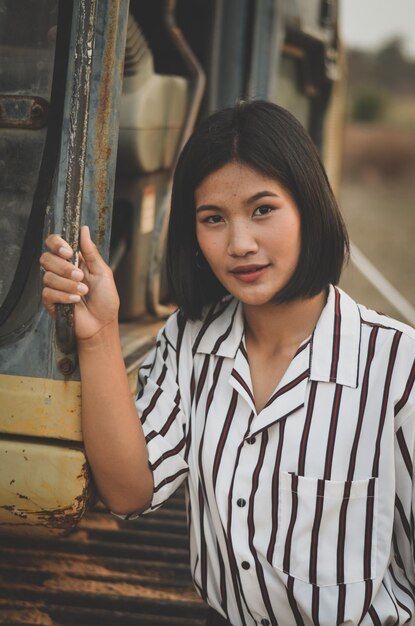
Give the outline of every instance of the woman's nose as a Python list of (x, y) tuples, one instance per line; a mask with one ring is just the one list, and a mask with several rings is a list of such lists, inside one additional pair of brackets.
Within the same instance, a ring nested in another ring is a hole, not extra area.
[(233, 225), (229, 232), (228, 253), (232, 256), (244, 256), (248, 254), (257, 252), (258, 246), (256, 239), (252, 230), (248, 224)]

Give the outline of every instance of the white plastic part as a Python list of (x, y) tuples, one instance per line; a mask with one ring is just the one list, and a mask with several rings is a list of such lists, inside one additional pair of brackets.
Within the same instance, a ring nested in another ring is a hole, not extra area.
[(167, 76), (154, 74), (152, 59), (149, 54), (141, 65), (139, 73), (124, 78), (120, 110), (120, 122), (118, 156), (118, 165), (121, 172), (128, 173), (150, 173), (158, 170), (172, 167), (186, 116), (188, 84), (186, 79), (178, 76)]

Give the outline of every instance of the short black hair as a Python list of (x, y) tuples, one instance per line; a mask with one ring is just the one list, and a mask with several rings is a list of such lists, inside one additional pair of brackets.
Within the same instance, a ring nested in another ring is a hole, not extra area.
[(227, 292), (214, 275), (201, 253), (196, 239), (195, 190), (207, 176), (230, 162), (241, 163), (266, 176), (274, 179), (289, 192), (299, 209), (301, 220), (301, 248), (298, 264), (290, 280), (275, 296), (274, 302), (281, 303), (316, 295), (330, 284), (337, 284), (345, 259), (349, 253), (349, 242), (346, 228), (325, 171), (314, 143), (306, 131), (293, 115), (279, 105), (258, 100), (238, 104), (216, 112), (205, 119), (198, 125), (182, 151), (174, 173), (167, 247), (167, 273), (170, 292), (174, 301), (189, 319), (199, 319), (205, 306), (218, 302)]

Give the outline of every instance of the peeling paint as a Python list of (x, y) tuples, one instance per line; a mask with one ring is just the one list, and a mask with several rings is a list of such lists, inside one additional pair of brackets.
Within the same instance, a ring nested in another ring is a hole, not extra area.
[(11, 451), (10, 462), (2, 465), (0, 472), (0, 526), (10, 534), (27, 535), (41, 535), (50, 534), (67, 535), (76, 527), (84, 514), (89, 503), (96, 496), (88, 464), (82, 450), (58, 447), (35, 442), (24, 447), (28, 452), (28, 465), (24, 468), (21, 463), (22, 451), (19, 442), (10, 440), (2, 443)]
[(17, 496), (22, 499), (29, 500), (29, 497), (25, 495), (18, 493), (16, 493)]
[(95, 156), (94, 163), (95, 167), (94, 178), (94, 185), (98, 212), (97, 219), (97, 232), (96, 237), (98, 247), (104, 241), (106, 230), (106, 219), (109, 208), (107, 204), (108, 168), (107, 163), (111, 156), (114, 138), (110, 132), (111, 127), (110, 123), (111, 115), (114, 106), (112, 85), (115, 65), (115, 54), (119, 14), (119, 2), (112, 2), (109, 9), (108, 22), (104, 38), (105, 44), (103, 55), (105, 60), (102, 65), (103, 69), (100, 84), (100, 91), (98, 101), (98, 107), (96, 115)]
[[(79, 5), (79, 12), (77, 26), (77, 32), (69, 124), (66, 185), (64, 197), (63, 236), (74, 251), (73, 263), (77, 266), (78, 256), (78, 246), (80, 218), (86, 161), (88, 121), (89, 117), (89, 102), (91, 83), (93, 51), (95, 38), (96, 0), (80, 0)], [(69, 304), (60, 304), (56, 310), (56, 342), (61, 352), (67, 355), (76, 352), (76, 344), (73, 329), (74, 306)], [(63, 374), (68, 376), (74, 371), (68, 363), (63, 363)]]

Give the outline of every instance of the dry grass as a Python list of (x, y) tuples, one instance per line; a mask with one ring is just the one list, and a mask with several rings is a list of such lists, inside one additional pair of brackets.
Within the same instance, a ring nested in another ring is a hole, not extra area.
[[(415, 230), (415, 177), (411, 178), (402, 179), (369, 181), (344, 179), (341, 196), (341, 206), (351, 239), (375, 266), (410, 303), (415, 307), (415, 247), (413, 242)], [(383, 298), (352, 266), (345, 274), (342, 286), (357, 300), (376, 310), (383, 311), (394, 317), (399, 317), (395, 309), (387, 302)]]
[(384, 116), (384, 121), (385, 125), (408, 130), (415, 131), (415, 96), (399, 96), (390, 100)]
[(366, 180), (404, 179), (415, 175), (415, 132), (391, 127), (385, 127), (355, 124), (350, 124), (345, 130), (344, 159), (344, 176), (348, 178)]

